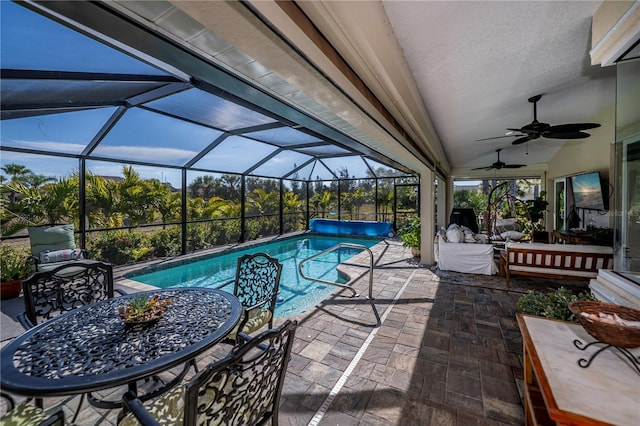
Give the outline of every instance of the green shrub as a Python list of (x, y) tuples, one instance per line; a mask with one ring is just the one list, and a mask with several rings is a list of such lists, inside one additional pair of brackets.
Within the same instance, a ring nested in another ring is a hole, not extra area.
[(421, 245), (421, 226), (420, 217), (415, 217), (408, 225), (400, 229), (398, 235), (403, 242), (403, 246), (411, 248), (420, 249)]
[(573, 315), (568, 307), (569, 303), (580, 300), (596, 300), (592, 294), (588, 291), (580, 292), (576, 294), (563, 287), (561, 287), (556, 290), (551, 292), (535, 292), (530, 290), (518, 300), (517, 307), (521, 313), (568, 321), (573, 320)]
[(14, 247), (8, 244), (0, 244), (0, 281), (11, 281), (24, 278), (31, 272), (31, 264), (29, 260), (29, 253), (27, 249), (23, 247)]
[(188, 225), (187, 232), (187, 245), (189, 251), (195, 251), (207, 247), (207, 235), (205, 227), (205, 224), (198, 223)]
[(156, 231), (150, 235), (149, 239), (151, 245), (154, 249), (155, 256), (160, 257), (164, 257), (178, 255), (181, 253), (182, 244), (181, 241), (181, 229), (177, 225), (169, 228)]
[(120, 230), (108, 231), (102, 233), (92, 242), (91, 251), (99, 258), (114, 264), (119, 265), (126, 264), (135, 261), (144, 260), (153, 252), (148, 249), (150, 245), (146, 234), (135, 230), (126, 231)]

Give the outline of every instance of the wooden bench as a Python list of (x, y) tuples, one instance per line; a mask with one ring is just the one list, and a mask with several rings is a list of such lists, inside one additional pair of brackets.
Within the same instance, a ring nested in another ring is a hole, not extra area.
[(511, 275), (521, 275), (560, 279), (581, 279), (588, 280), (596, 277), (599, 269), (613, 269), (613, 248), (604, 246), (531, 243), (516, 243), (512, 242), (505, 245), (505, 250), (500, 253), (500, 273), (506, 275), (507, 287), (510, 288)]

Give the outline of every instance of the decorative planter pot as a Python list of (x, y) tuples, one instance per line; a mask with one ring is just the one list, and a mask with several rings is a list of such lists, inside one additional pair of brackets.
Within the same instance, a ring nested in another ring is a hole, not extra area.
[(419, 248), (413, 248), (412, 246), (411, 250), (411, 254), (412, 252), (413, 257), (421, 257), (421, 252)]
[(20, 279), (10, 281), (0, 282), (0, 299), (3, 300), (15, 298), (19, 296), (21, 292), (22, 286), (22, 280)]

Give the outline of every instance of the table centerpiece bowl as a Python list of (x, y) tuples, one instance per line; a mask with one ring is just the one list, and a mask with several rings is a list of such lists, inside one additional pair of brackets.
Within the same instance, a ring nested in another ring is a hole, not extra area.
[(126, 305), (118, 307), (118, 314), (124, 323), (129, 325), (142, 324), (148, 324), (159, 320), (165, 313), (172, 302), (171, 298), (162, 299), (157, 295), (150, 297), (146, 295), (141, 295), (133, 297)]
[(569, 304), (569, 309), (575, 316), (578, 321), (589, 334), (600, 342), (623, 348), (631, 348), (640, 347), (640, 311), (635, 309), (619, 305), (595, 301), (576, 301)]

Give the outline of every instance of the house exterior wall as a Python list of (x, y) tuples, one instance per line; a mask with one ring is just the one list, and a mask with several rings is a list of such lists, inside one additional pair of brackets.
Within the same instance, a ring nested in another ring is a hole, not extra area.
[[(605, 183), (613, 183), (613, 173), (615, 130), (615, 104), (613, 98), (610, 107), (593, 117), (590, 121), (602, 124), (600, 128), (588, 130), (592, 137), (584, 139), (571, 140), (566, 142), (548, 164), (547, 182), (549, 207), (550, 212), (555, 211), (554, 195), (553, 191), (554, 187), (553, 183), (554, 179), (588, 172), (599, 171)], [(596, 226), (609, 227), (613, 224), (608, 215), (595, 215)], [(553, 215), (547, 214), (547, 229), (553, 229)], [(609, 187), (609, 205), (613, 207), (613, 189)]]

